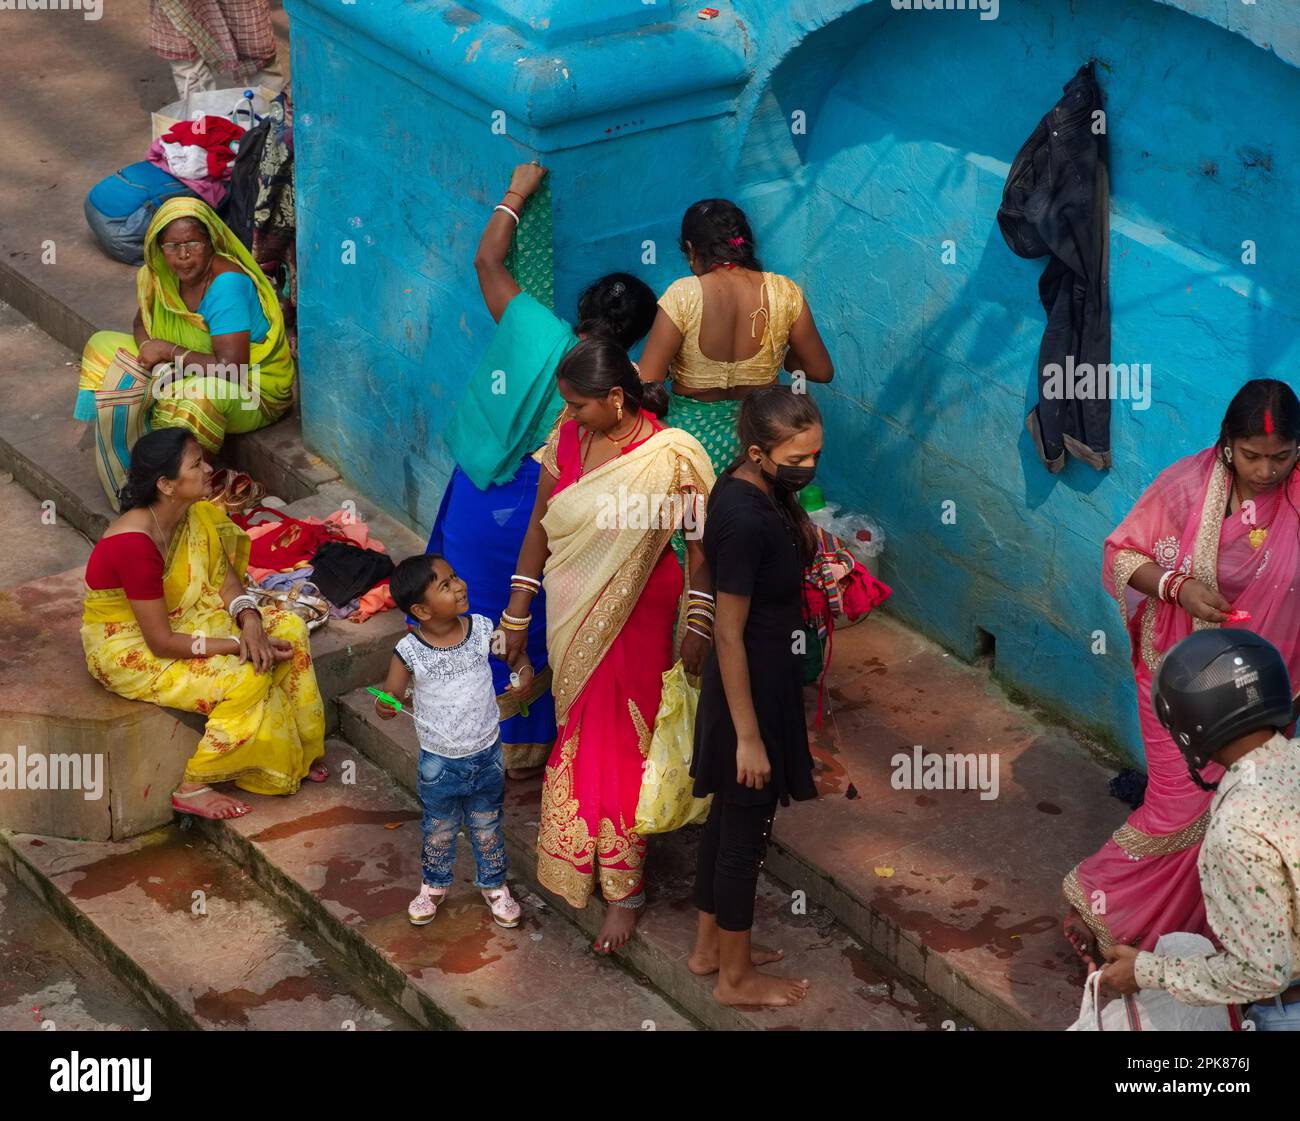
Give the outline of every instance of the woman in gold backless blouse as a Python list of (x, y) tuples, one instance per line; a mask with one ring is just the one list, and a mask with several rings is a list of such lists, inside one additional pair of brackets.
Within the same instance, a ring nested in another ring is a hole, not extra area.
[(762, 271), (750, 226), (743, 211), (727, 199), (706, 199), (689, 206), (682, 220), (680, 245), (692, 274), (673, 282), (658, 301), (659, 310), (639, 364), (642, 381), (659, 381), (671, 376), (673, 392), (667, 422), (694, 435), (706, 449), (716, 472), (722, 472), (738, 456), (737, 418), (741, 399), (753, 390), (774, 383), (783, 362), (787, 371), (801, 371), (808, 381), (830, 382), (833, 366), (800, 287), (790, 277)]

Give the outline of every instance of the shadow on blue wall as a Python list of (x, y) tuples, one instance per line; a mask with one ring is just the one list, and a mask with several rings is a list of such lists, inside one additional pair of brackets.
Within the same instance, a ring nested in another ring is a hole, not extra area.
[[(897, 587), (896, 611), (965, 657), (974, 655), (977, 627), (996, 635), (998, 675), (1140, 756), (1127, 637), (1100, 580), (1101, 542), (1160, 469), (1211, 443), (1231, 394), (1250, 376), (1287, 376), (1297, 353), (1298, 236), (1289, 212), (1300, 183), (1300, 133), (1282, 126), (1280, 112), (1300, 97), (1300, 73), (1225, 30), (1145, 0), (1097, 0), (1076, 14), (1055, 0), (1032, 0), (987, 23), (964, 12), (896, 12), (883, 3), (869, 4), (810, 34), (777, 65), (745, 128), (737, 193), (762, 232), (766, 261), (802, 281), (837, 361), (837, 381), (817, 392), (828, 416), (827, 483), (835, 498), (878, 515), (890, 538), (884, 574)], [(1079, 65), (1091, 57), (1106, 93), (1112, 169), (1113, 361), (1151, 365), (1149, 400), (1113, 402), (1112, 427), (1116, 467), (1106, 476), (1074, 461), (1055, 478), (1040, 465), (1022, 420), (1036, 396), (1035, 359), (1044, 321), (1036, 285), (1044, 263), (1012, 256), (994, 219), (1010, 159)], [(1247, 240), (1257, 245), (1257, 264), (1241, 263)], [(943, 242), (954, 242), (956, 263), (942, 264)], [(807, 134), (790, 127), (802, 111)]]

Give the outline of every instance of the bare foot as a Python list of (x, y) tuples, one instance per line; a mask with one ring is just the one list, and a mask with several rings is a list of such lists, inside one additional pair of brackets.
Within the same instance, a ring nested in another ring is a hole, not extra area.
[(540, 775), (544, 769), (544, 766), (540, 766), (525, 768), (513, 768), (507, 770), (507, 775), (511, 780), (518, 781), (524, 781)]
[(1063, 933), (1076, 953), (1088, 968), (1090, 972), (1096, 968), (1098, 952), (1096, 940), (1090, 928), (1077, 911), (1072, 908), (1065, 917), (1062, 924)]
[(180, 786), (172, 795), (172, 807), (180, 812), (215, 820), (234, 818), (249, 813), (252, 807), (232, 797), (192, 783), (187, 783)]
[(310, 767), (307, 777), (310, 781), (318, 783), (325, 782), (331, 774), (330, 770), (323, 760), (318, 760)]
[(632, 936), (641, 910), (607, 904), (605, 919), (593, 945), (593, 949), (601, 953), (609, 953), (624, 946)]
[(744, 1005), (785, 1006), (799, 1003), (807, 994), (809, 984), (807, 980), (794, 981), (789, 979), (761, 973), (752, 969), (736, 981), (730, 982), (720, 977), (714, 989), (715, 998), (724, 1005)]
[[(719, 968), (719, 953), (716, 942), (710, 950), (697, 947), (688, 958), (688, 969), (697, 976), (704, 976), (717, 972)], [(783, 959), (784, 950), (752, 945), (750, 958), (751, 964), (757, 966), (779, 962)]]

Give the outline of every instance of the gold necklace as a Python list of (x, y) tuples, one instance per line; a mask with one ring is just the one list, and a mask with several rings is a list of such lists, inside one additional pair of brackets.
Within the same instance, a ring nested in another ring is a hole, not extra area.
[(170, 544), (170, 539), (163, 532), (152, 506), (147, 507), (150, 513), (162, 543), (162, 555), (166, 560)]
[[(1250, 545), (1257, 550), (1264, 544), (1271, 524), (1270, 525), (1249, 529), (1247, 534)], [(1234, 477), (1233, 486), (1233, 492), (1238, 502), (1238, 514), (1245, 502), (1238, 487), (1238, 480)], [(1255, 499), (1249, 501), (1253, 503)]]
[(630, 444), (641, 429), (642, 417), (638, 412), (636, 422), (627, 439), (621, 443), (608, 432), (604, 433), (605, 438), (621, 450)]

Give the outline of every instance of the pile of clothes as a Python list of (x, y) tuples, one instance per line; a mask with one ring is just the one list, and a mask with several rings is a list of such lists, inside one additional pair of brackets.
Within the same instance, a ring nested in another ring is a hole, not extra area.
[(354, 514), (343, 508), (323, 519), (312, 517), (299, 520), (267, 506), (256, 506), (246, 514), (230, 515), (245, 530), (252, 541), (247, 575), (261, 587), (270, 591), (290, 592), (296, 589), (323, 597), (331, 606), (331, 616), (360, 623), (380, 612), (396, 607), (388, 585), (394, 565), (384, 546)]
[(212, 207), (217, 208), (225, 198), (239, 141), (246, 131), (243, 127), (225, 117), (208, 115), (195, 120), (178, 122), (150, 146), (147, 160), (177, 178)]

